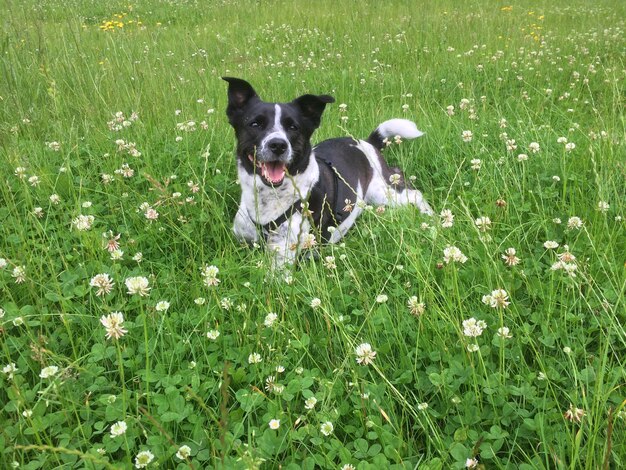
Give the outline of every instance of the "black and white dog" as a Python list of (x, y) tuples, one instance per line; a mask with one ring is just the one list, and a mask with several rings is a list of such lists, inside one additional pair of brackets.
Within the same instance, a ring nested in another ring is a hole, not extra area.
[(306, 94), (288, 103), (271, 103), (262, 101), (248, 82), (237, 78), (223, 77), (229, 84), (227, 114), (229, 121), (236, 133), (237, 143), (238, 175), (242, 190), (241, 200), (234, 222), (234, 233), (239, 239), (251, 243), (265, 238), (268, 248), (274, 252), (274, 268), (295, 262), (300, 249), (312, 245), (315, 231), (321, 240), (333, 243), (339, 241), (353, 224), (365, 205), (416, 205), (422, 213), (432, 215), (432, 210), (418, 190), (410, 188), (399, 169), (389, 167), (381, 154), (386, 139), (397, 136), (409, 139), (422, 135), (413, 122), (402, 119), (394, 119), (384, 122), (364, 141), (346, 137), (327, 140), (312, 148), (310, 138), (318, 126), (326, 104), (336, 101), (331, 96)]

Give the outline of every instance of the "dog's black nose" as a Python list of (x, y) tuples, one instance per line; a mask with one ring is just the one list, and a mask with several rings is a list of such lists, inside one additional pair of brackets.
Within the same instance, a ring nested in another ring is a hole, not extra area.
[(284, 154), (287, 149), (288, 145), (287, 142), (282, 139), (280, 139), (276, 138), (269, 141), (267, 145), (268, 145), (269, 149), (277, 156)]

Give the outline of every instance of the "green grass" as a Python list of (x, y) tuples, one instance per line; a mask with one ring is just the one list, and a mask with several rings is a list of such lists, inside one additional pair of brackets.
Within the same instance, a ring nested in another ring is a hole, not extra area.
[[(0, 257), (6, 264), (0, 271), (0, 461), (3, 468), (130, 468), (141, 451), (150, 451), (161, 468), (464, 468), (475, 456), (486, 469), (616, 469), (626, 464), (625, 377), (626, 197), (624, 4), (612, 1), (562, 1), (507, 5), (494, 2), (416, 2), (154, 1), (138, 2), (80, 0), (8, 1), (3, 9), (0, 66)], [(267, 276), (268, 258), (263, 250), (239, 246), (230, 229), (239, 198), (232, 131), (225, 118), (226, 88), (222, 74), (245, 78), (268, 101), (288, 101), (304, 93), (332, 94), (338, 102), (328, 107), (314, 140), (343, 135), (366, 137), (378, 123), (393, 117), (412, 118), (427, 135), (386, 149), (387, 159), (412, 175), (437, 213), (447, 208), (455, 215), (452, 227), (443, 227), (441, 217), (425, 218), (409, 208), (366, 211), (341, 245), (319, 247), (320, 259), (301, 262), (288, 285)], [(100, 317), (121, 311), (126, 335), (107, 340)], [(146, 276), (151, 288), (147, 296), (128, 295), (125, 279)], [(510, 305), (492, 308), (481, 300), (495, 289), (505, 289)], [(377, 355), (371, 364), (359, 366), (354, 348), (368, 342)], [(101, 297), (89, 281), (106, 272), (116, 285)], [(107, 233), (120, 236), (121, 259), (113, 260), (103, 244)], [(463, 322), (471, 318), (487, 323), (480, 337), (465, 337)], [(116, 112), (139, 117), (118, 132), (108, 128)], [(465, 263), (444, 263), (445, 248), (456, 245), (468, 258)], [(570, 249), (575, 277), (551, 268)], [(219, 269), (217, 286), (206, 286), (201, 270), (211, 264)], [(80, 215), (94, 216), (91, 230), (79, 231), (72, 222)], [(422, 315), (412, 315), (407, 302), (413, 296), (426, 307)], [(508, 267), (501, 256), (512, 247), (521, 263)], [(127, 432), (113, 438), (110, 426), (124, 420)], [(585, 413), (579, 420), (566, 419), (571, 405)], [(141, 156), (133, 156), (117, 140), (134, 143)], [(159, 212), (157, 220), (148, 221), (144, 202)], [(490, 228), (482, 233), (474, 222), (489, 216)], [(194, 131), (178, 130), (177, 123), (196, 122)], [(582, 228), (568, 228), (571, 216), (582, 219)], [(175, 455), (183, 444), (191, 449), (187, 459)], [(59, 368), (51, 377), (39, 377), (49, 365)], [(278, 314), (272, 326), (263, 325), (269, 312)], [(135, 172), (131, 178), (120, 174), (124, 163)], [(497, 336), (500, 327), (509, 327), (510, 339)], [(171, 304), (165, 312), (155, 308), (162, 299)], [(560, 244), (555, 250), (543, 247), (549, 239)], [(333, 433), (321, 432), (325, 422), (333, 423)], [(465, 143), (461, 135), (470, 129), (474, 138)], [(561, 136), (576, 146), (568, 152)], [(263, 361), (250, 364), (253, 352)]]

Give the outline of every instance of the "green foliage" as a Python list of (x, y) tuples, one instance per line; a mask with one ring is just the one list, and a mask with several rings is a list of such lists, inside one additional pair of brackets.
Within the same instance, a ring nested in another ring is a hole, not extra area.
[[(0, 99), (0, 357), (0, 461), (9, 468), (129, 468), (144, 459), (148, 468), (269, 468), (448, 469), (477, 465), (486, 468), (619, 468), (626, 463), (625, 383), (626, 187), (624, 108), (624, 6), (615, 2), (551, 2), (528, 8), (481, 2), (335, 2), (146, 1), (137, 3), (85, 0), (34, 2), (8, 2), (2, 25)], [(265, 251), (238, 245), (230, 231), (239, 198), (232, 132), (224, 115), (226, 96), (222, 74), (246, 78), (266, 100), (285, 101), (304, 93), (329, 93), (347, 107), (329, 106), (315, 140), (342, 135), (365, 137), (381, 121), (394, 117), (412, 118), (426, 134), (421, 140), (389, 145), (385, 157), (412, 177), (439, 215), (426, 219), (411, 209), (368, 208), (342, 244), (317, 247), (320, 258), (302, 260), (287, 282), (269, 273)]]

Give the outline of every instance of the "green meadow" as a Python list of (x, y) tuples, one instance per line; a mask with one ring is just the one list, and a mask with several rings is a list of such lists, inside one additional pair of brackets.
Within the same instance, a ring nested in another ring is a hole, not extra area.
[[(626, 466), (626, 39), (626, 3), (612, 0), (514, 2), (403, 1), (171, 0), (2, 0), (0, 54), (0, 468), (41, 469), (464, 469), (614, 469)], [(241, 246), (231, 232), (239, 200), (234, 133), (225, 116), (227, 85), (220, 76), (245, 78), (266, 101), (289, 101), (305, 93), (331, 94), (337, 102), (328, 106), (313, 141), (348, 135), (364, 139), (380, 122), (397, 117), (414, 120), (425, 135), (417, 140), (392, 141), (385, 151), (386, 159), (409, 175), (436, 212), (428, 218), (413, 208), (368, 207), (341, 244), (316, 246), (284, 277), (269, 272), (270, 258), (262, 247)]]

